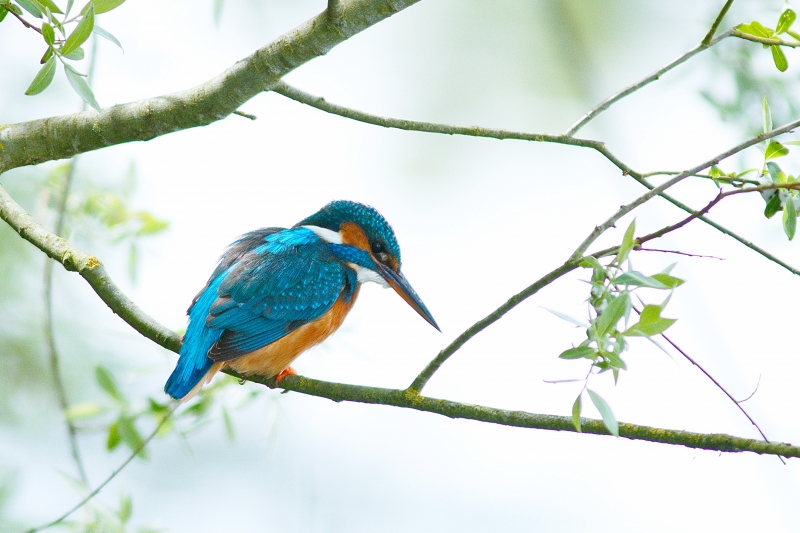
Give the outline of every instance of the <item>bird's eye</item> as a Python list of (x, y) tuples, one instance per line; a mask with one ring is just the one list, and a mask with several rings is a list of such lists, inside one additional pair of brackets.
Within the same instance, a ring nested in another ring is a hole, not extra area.
[(371, 243), (371, 250), (373, 254), (377, 256), (381, 254), (385, 254), (386, 250), (384, 246), (381, 242), (375, 241)]

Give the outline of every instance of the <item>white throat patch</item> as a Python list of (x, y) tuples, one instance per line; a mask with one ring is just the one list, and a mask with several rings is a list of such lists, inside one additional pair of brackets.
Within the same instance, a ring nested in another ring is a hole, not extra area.
[(390, 286), (382, 276), (375, 271), (369, 269), (349, 262), (349, 266), (355, 270), (357, 274), (357, 279), (359, 283), (372, 282), (379, 284), (384, 288), (389, 288)]
[(302, 227), (310, 230), (328, 243), (341, 244), (343, 243), (342, 239), (342, 235), (338, 232), (329, 229), (311, 225), (302, 226)]

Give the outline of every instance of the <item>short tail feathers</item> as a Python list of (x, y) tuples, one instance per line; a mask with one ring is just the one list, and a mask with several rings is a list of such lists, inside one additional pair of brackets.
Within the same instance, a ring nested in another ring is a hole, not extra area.
[(218, 297), (218, 288), (226, 276), (227, 271), (212, 281), (197, 299), (189, 310), (189, 324), (181, 347), (179, 360), (175, 369), (165, 384), (165, 392), (175, 399), (185, 401), (191, 398), (203, 384), (207, 383), (212, 378), (219, 366), (211, 373), (213, 362), (207, 355), (210, 348), (221, 336), (224, 330), (220, 329), (211, 329), (206, 326), (206, 318), (211, 307)]

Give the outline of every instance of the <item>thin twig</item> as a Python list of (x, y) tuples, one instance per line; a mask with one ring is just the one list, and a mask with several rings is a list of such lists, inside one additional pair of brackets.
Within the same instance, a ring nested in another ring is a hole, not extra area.
[(749, 400), (755, 395), (758, 390), (760, 383), (761, 375), (760, 373), (754, 390), (753, 391), (749, 396), (742, 400), (738, 400), (737, 403), (741, 404)]
[[(751, 416), (747, 412), (719, 382), (699, 364), (693, 359), (675, 343), (665, 335), (661, 333), (661, 337), (663, 338), (691, 363), (695, 366), (725, 394), (739, 409), (757, 430), (764, 440), (765, 442), (769, 443), (769, 440), (761, 429)], [(779, 454), (778, 456), (783, 464), (786, 464), (783, 458)]]
[(232, 114), (236, 115), (253, 120), (257, 120), (257, 116), (243, 112), (238, 110), (237, 110), (232, 113)]
[(500, 139), (509, 139), (570, 145), (594, 149), (603, 155), (625, 174), (641, 176), (622, 162), (608, 150), (603, 142), (593, 140), (576, 138), (569, 136), (530, 132), (523, 132), (474, 126), (460, 126), (420, 121), (416, 121), (379, 116), (328, 102), (325, 98), (313, 95), (280, 81), (270, 90), (288, 98), (326, 112), (354, 120), (383, 127), (412, 131)]
[(699, 258), (708, 258), (720, 260), (724, 260), (725, 259), (720, 257), (709, 255), (695, 254), (691, 253), (683, 252), (675, 250), (657, 249), (651, 248), (644, 248), (640, 246), (636, 246), (633, 248), (637, 251), (653, 252), (657, 252), (673, 254)]
[(92, 499), (127, 466), (147, 445), (158, 433), (177, 408), (182, 404), (175, 402), (171, 409), (167, 412), (150, 435), (145, 438), (122, 464), (116, 469), (96, 488), (72, 508), (56, 519), (48, 523), (38, 527), (26, 530), (24, 533), (36, 533), (54, 526), (60, 523), (73, 513), (82, 507)]
[(4, 9), (13, 15), (27, 28), (32, 29), (40, 34), (42, 33), (41, 29), (33, 25), (28, 22), (18, 14), (9, 8), (7, 4), (0, 4), (0, 8)]
[(633, 93), (652, 82), (658, 80), (662, 75), (678, 66), (697, 54), (718, 43), (722, 40), (732, 35), (733, 29), (731, 29), (714, 38), (710, 43), (698, 45), (666, 65), (648, 76), (618, 92), (604, 100), (586, 114), (567, 130), (562, 134), (568, 136), (572, 136), (592, 120), (615, 103)]
[(710, 46), (713, 37), (731, 6), (734, 0), (727, 0), (727, 1), (719, 13), (712, 25), (709, 31), (702, 41), (701, 44), (707, 47)]
[[(79, 449), (77, 438), (77, 429), (68, 415), (69, 402), (60, 367), (60, 358), (55, 339), (55, 332), (53, 316), (53, 261), (45, 261), (43, 273), (44, 279), (44, 315), (45, 335), (49, 351), (50, 367), (60, 408), (66, 424), (71, 452), (81, 480), (85, 486), (89, 487), (89, 482)], [(69, 168), (60, 195), (54, 234), (58, 236), (62, 236), (66, 219), (66, 207), (73, 183), (79, 156), (75, 156), (70, 163)], [(97, 48), (97, 34), (93, 39), (88, 74), (87, 83), (91, 84), (96, 62)], [(86, 111), (87, 103), (83, 102), (82, 111)]]
[(789, 42), (776, 38), (765, 38), (742, 32), (736, 29), (733, 29), (731, 35), (741, 39), (766, 45), (775, 45), (793, 48), (800, 47), (800, 42)]
[[(609, 228), (613, 227), (616, 222), (625, 215), (664, 191), (688, 177), (694, 175), (703, 170), (717, 164), (726, 158), (763, 141), (791, 131), (800, 125), (800, 120), (796, 120), (767, 132), (760, 134), (741, 143), (709, 160), (681, 173), (660, 185), (653, 188), (632, 202), (622, 207), (606, 221), (595, 228), (592, 232), (576, 250), (572, 257), (581, 257), (592, 243)], [(732, 191), (724, 195), (741, 192), (739, 191)], [(755, 186), (752, 190), (759, 189)]]

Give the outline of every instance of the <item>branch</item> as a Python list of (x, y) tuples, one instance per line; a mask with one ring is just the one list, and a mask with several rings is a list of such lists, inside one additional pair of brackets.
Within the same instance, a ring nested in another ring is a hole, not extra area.
[(734, 0), (727, 0), (725, 4), (719, 13), (712, 25), (709, 31), (702, 41), (701, 44), (707, 47), (710, 46), (712, 40), (714, 35), (719, 27), (722, 21), (729, 10)]
[(731, 35), (741, 39), (763, 44), (766, 45), (775, 45), (793, 48), (800, 47), (800, 42), (788, 42), (781, 39), (760, 37), (750, 34), (742, 32), (736, 29), (733, 29)]
[[(267, 386), (329, 399), (338, 402), (345, 401), (361, 403), (386, 405), (433, 413), (456, 419), (466, 419), (517, 427), (576, 432), (570, 417), (536, 414), (523, 411), (512, 411), (427, 397), (417, 394), (410, 390), (388, 389), (326, 382), (297, 375), (290, 375), (283, 378), (278, 386), (274, 381), (251, 376), (245, 378)], [(686, 446), (692, 448), (729, 452), (749, 451), (760, 454), (780, 455), (786, 457), (800, 457), (800, 447), (785, 443), (767, 442), (721, 434), (707, 434), (673, 430), (667, 430), (625, 423), (619, 423), (620, 438)], [(602, 420), (581, 418), (581, 432), (599, 435), (610, 435)]]
[(639, 81), (616, 93), (599, 104), (585, 115), (566, 131), (563, 135), (568, 136), (572, 136), (597, 116), (618, 101), (626, 97), (652, 82), (658, 80), (662, 75), (678, 66), (697, 54), (716, 44), (722, 40), (730, 36), (734, 30), (731, 29), (719, 35), (707, 44), (702, 43), (687, 52), (653, 73)]
[(173, 351), (178, 351), (181, 343), (181, 337), (163, 326), (136, 306), (109, 277), (99, 259), (76, 248), (63, 239), (55, 235), (39, 224), (12, 199), (1, 185), (0, 188), (0, 217), (19, 233), (21, 237), (30, 242), (51, 258), (61, 263), (67, 271), (77, 271), (90, 285), (111, 310), (145, 337), (162, 346)]
[(478, 126), (462, 126), (401, 119), (379, 116), (328, 102), (324, 98), (305, 92), (290, 85), (283, 81), (279, 81), (272, 87), (272, 91), (291, 99), (326, 112), (365, 123), (384, 127), (410, 131), (500, 139), (510, 139), (570, 145), (594, 149), (605, 157), (625, 174), (640, 175), (621, 161), (608, 150), (603, 142), (589, 139), (577, 139), (570, 136), (487, 128)]
[(332, 22), (325, 12), (294, 29), (237, 63), (221, 74), (198, 87), (180, 92), (107, 108), (99, 112), (91, 111), (4, 126), (0, 125), (0, 174), (12, 168), (66, 158), (89, 151), (133, 141), (143, 141), (180, 130), (206, 125), (226, 117), (237, 110), (241, 105), (262, 91), (268, 90), (284, 75), (314, 58), (324, 55), (338, 44), (377, 23), (414, 4), (420, 0), (351, 0), (337, 22)]

